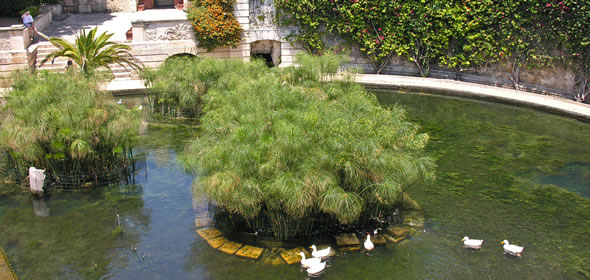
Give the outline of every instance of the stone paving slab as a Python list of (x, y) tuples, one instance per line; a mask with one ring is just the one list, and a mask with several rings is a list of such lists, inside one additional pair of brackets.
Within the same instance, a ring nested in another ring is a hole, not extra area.
[(208, 244), (213, 248), (216, 249), (220, 247), (226, 243), (230, 242), (228, 239), (222, 236), (217, 238), (207, 240)]
[(198, 228), (207, 227), (213, 225), (213, 219), (209, 217), (202, 217), (198, 218), (195, 218), (195, 226)]
[(398, 243), (408, 238), (406, 237), (408, 236), (395, 237), (387, 235), (386, 234), (386, 238), (393, 243), (397, 244)]
[(238, 250), (234, 255), (257, 260), (262, 254), (264, 250), (263, 248), (251, 246), (249, 245), (245, 245), (245, 246)]
[(225, 253), (232, 255), (238, 251), (243, 245), (243, 244), (235, 242), (230, 242), (232, 241), (224, 243), (221, 247), (220, 247), (217, 249)]
[(65, 14), (54, 17), (52, 23), (43, 32), (50, 37), (57, 37), (72, 41), (82, 28), (89, 29), (97, 27), (99, 34), (106, 31), (114, 34), (111, 40), (116, 41), (125, 41), (126, 37), (125, 33), (131, 28), (131, 22), (136, 21), (183, 20), (187, 19), (186, 13), (176, 9), (151, 9), (140, 12), (95, 13)]
[(376, 245), (382, 245), (387, 243), (387, 239), (384, 234), (381, 234), (373, 236), (371, 238), (372, 243), (374, 243)]
[(399, 237), (406, 236), (410, 233), (410, 230), (406, 228), (397, 226), (391, 226), (387, 228), (386, 231), (391, 234), (395, 237)]
[(307, 255), (306, 250), (302, 247), (298, 247), (288, 250), (282, 251), (280, 254), (281, 258), (288, 264), (293, 264), (301, 261), (301, 257), (298, 253), (303, 252)]
[(344, 246), (359, 245), (360, 241), (355, 233), (344, 233), (335, 236), (336, 244), (340, 247)]
[(200, 229), (196, 231), (200, 236), (206, 240), (209, 240), (222, 235), (222, 234), (220, 231), (213, 227), (209, 227), (211, 228)]

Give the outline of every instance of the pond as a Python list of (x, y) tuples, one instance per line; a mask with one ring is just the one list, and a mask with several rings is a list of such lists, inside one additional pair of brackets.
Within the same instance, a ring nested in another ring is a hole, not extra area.
[[(426, 215), (426, 230), (397, 245), (377, 248), (371, 256), (358, 252), (342, 254), (332, 259), (322, 279), (585, 279), (590, 278), (590, 165), (589, 124), (528, 109), (471, 100), (402, 92), (378, 91), (376, 95), (384, 106), (404, 105), (412, 120), (419, 123), (432, 136), (427, 151), (438, 162), (437, 181), (431, 186), (407, 190), (424, 207)], [(136, 177), (136, 186), (122, 186), (92, 191), (55, 193), (39, 201), (7, 184), (0, 186), (0, 246), (4, 248), (20, 279), (279, 279), (306, 279), (306, 274), (296, 265), (272, 265), (223, 254), (211, 248), (195, 231), (191, 187), (192, 177), (183, 172), (176, 159), (188, 139), (196, 136), (197, 131), (189, 126), (150, 125), (135, 154), (146, 154)], [(504, 239), (525, 247), (523, 258), (503, 256), (500, 242)], [(485, 240), (483, 248), (478, 251), (462, 249), (461, 238), (466, 235)]]

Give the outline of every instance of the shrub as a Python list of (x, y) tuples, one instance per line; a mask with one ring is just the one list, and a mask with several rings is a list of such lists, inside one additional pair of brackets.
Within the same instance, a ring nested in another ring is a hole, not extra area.
[(6, 103), (3, 107), (3, 127), (0, 133), (0, 145), (10, 153), (11, 158), (23, 164), (25, 169), (31, 166), (47, 170), (48, 175), (59, 182), (61, 175), (75, 176), (95, 179), (101, 175), (114, 170), (119, 173), (137, 139), (139, 116), (138, 110), (128, 110), (114, 102), (111, 94), (100, 90), (97, 82), (69, 70), (66, 74), (43, 72), (36, 74), (21, 72), (14, 73), (12, 88), (6, 96)]
[(32, 5), (34, 6), (29, 6), (19, 12), (21, 15), (25, 13), (28, 9), (30, 13), (30, 14), (33, 18), (37, 17), (40, 13), (40, 9), (38, 5)]
[(15, 17), (20, 17), (21, 13), (19, 12), (29, 6), (31, 6), (35, 4), (39, 4), (34, 0), (21, 0), (17, 1), (9, 0), (0, 0), (0, 16)]
[[(201, 136), (193, 142), (184, 155), (187, 166), (196, 173), (195, 190), (203, 194), (220, 208), (241, 219), (254, 231), (261, 216), (272, 222), (274, 236), (280, 239), (290, 238), (293, 234), (286, 221), (293, 221), (300, 230), (317, 216), (331, 217), (326, 223), (354, 224), (363, 216), (374, 215), (389, 207), (393, 207), (400, 192), (409, 185), (422, 183), (434, 178), (432, 160), (422, 154), (429, 136), (419, 132), (419, 127), (407, 121), (403, 110), (399, 108), (388, 109), (380, 107), (375, 97), (365, 91), (363, 87), (350, 82), (325, 83), (325, 75), (337, 72), (339, 57), (331, 55), (314, 58), (303, 55), (297, 58), (302, 67), (282, 69), (269, 69), (245, 64), (241, 62), (200, 60), (194, 67), (198, 69), (223, 69), (210, 85), (204, 99)], [(321, 225), (305, 227), (305, 234), (309, 234)]]
[(199, 42), (199, 46), (203, 47), (209, 51), (221, 46), (231, 46), (235, 47), (240, 43), (242, 30), (240, 25), (235, 16), (233, 5), (236, 0), (196, 0), (189, 13), (188, 17), (191, 21), (194, 29), (195, 35)]

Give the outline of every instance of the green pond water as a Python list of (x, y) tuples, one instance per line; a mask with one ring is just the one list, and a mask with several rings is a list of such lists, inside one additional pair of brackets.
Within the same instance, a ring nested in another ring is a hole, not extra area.
[[(321, 279), (589, 279), (590, 270), (590, 125), (573, 120), (528, 109), (463, 99), (394, 92), (374, 92), (384, 106), (404, 105), (412, 121), (418, 122), (432, 136), (427, 152), (438, 160), (438, 178), (435, 185), (407, 190), (425, 209), (426, 230), (399, 244), (377, 248), (371, 256), (358, 252), (342, 254), (332, 259)], [(210, 248), (195, 232), (191, 187), (192, 177), (183, 172), (176, 160), (187, 140), (198, 134), (190, 127), (149, 126), (135, 154), (145, 154), (146, 159), (137, 172), (136, 186), (124, 186), (92, 191), (55, 193), (39, 201), (9, 185), (0, 185), (0, 246), (4, 248), (20, 279), (308, 279), (307, 275), (296, 265), (271, 265), (227, 255)], [(500, 242), (504, 239), (525, 247), (523, 258), (504, 256)], [(461, 240), (464, 235), (485, 240), (483, 248), (477, 251), (463, 249)]]

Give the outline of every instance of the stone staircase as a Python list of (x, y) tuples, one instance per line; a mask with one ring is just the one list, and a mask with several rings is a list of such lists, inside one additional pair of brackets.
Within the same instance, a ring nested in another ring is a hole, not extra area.
[[(56, 58), (52, 64), (52, 61), (48, 61), (41, 65), (41, 61), (50, 53), (59, 49), (47, 42), (43, 42), (38, 44), (36, 48), (35, 67), (36, 70), (47, 70), (59, 72), (64, 72), (66, 68), (67, 62), (68, 59), (63, 57)], [(115, 64), (110, 65), (115, 80), (129, 80), (137, 78), (137, 73), (133, 72), (131, 68), (128, 67), (127, 69), (119, 65)]]

